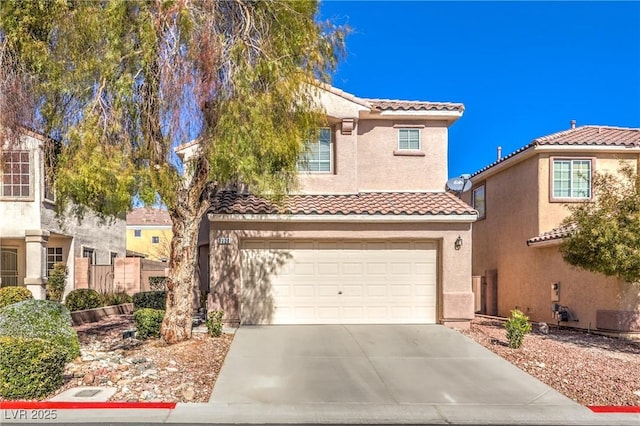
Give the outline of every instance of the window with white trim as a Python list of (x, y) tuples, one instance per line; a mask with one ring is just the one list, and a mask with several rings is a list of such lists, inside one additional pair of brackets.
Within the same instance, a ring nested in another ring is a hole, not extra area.
[(154, 244), (159, 244), (160, 240), (159, 236), (152, 236), (151, 239), (151, 243)]
[(47, 247), (47, 277), (53, 269), (56, 263), (63, 262), (63, 251), (62, 247)]
[(398, 150), (421, 150), (420, 141), (420, 129), (414, 128), (398, 128)]
[(0, 187), (0, 196), (10, 198), (31, 198), (31, 182), (30, 155), (29, 151), (21, 150), (17, 151), (5, 151), (0, 158), (2, 162), (1, 175), (2, 173), (2, 184)]
[(472, 197), (472, 205), (474, 209), (478, 211), (478, 219), (485, 219), (486, 211), (485, 185), (482, 185), (473, 190)]
[(134, 229), (134, 237), (139, 238), (141, 237), (141, 229)]
[(305, 143), (305, 148), (298, 162), (298, 171), (317, 173), (328, 173), (332, 172), (332, 140), (330, 128), (319, 128)]
[(553, 180), (553, 186), (552, 190), (553, 198), (560, 199), (591, 199), (592, 191), (591, 185), (592, 181), (592, 163), (591, 159), (554, 159), (552, 172)]

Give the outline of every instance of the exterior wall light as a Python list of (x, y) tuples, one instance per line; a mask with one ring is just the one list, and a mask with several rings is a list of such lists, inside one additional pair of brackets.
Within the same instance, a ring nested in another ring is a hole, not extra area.
[(463, 241), (461, 237), (462, 236), (458, 236), (454, 243), (454, 246), (455, 250), (460, 250), (462, 246), (463, 242)]

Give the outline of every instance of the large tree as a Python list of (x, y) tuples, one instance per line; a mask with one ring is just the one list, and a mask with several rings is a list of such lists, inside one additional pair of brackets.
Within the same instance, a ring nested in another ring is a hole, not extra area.
[[(87, 208), (106, 218), (130, 210), (134, 198), (153, 204), (160, 199), (167, 207), (173, 223), (167, 305), (161, 336), (171, 344), (191, 337), (192, 292), (196, 275), (198, 226), (212, 195), (222, 188), (242, 184), (257, 194), (284, 195), (295, 183), (296, 163), (308, 132), (322, 123), (323, 116), (316, 100), (317, 81), (326, 81), (343, 49), (344, 29), (316, 21), (317, 1), (109, 0), (96, 1), (76, 0), (3, 0), (0, 10), (0, 34), (3, 88), (1, 126), (7, 136), (16, 125), (32, 127), (62, 142), (54, 169), (58, 211), (82, 216)], [(197, 139), (198, 147), (190, 161), (183, 164), (174, 152), (173, 147)]]
[(564, 240), (560, 248), (563, 258), (570, 264), (586, 270), (616, 277), (628, 282), (640, 282), (640, 176), (635, 168), (627, 163), (622, 163), (618, 174), (605, 173), (594, 175), (593, 188), (594, 201), (586, 201), (570, 207), (571, 214), (564, 220), (564, 225), (573, 229)]

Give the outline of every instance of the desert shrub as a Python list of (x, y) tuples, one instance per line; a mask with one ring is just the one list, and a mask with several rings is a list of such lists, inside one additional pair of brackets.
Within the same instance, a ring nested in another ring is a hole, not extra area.
[(49, 274), (47, 286), (47, 299), (58, 302), (62, 302), (62, 297), (64, 293), (66, 280), (68, 273), (68, 269), (66, 265), (61, 262), (56, 262), (53, 269)]
[(146, 308), (160, 310), (165, 310), (166, 306), (166, 291), (148, 291), (136, 293), (133, 297), (134, 309), (135, 310)]
[(134, 312), (134, 321), (136, 328), (136, 337), (140, 339), (146, 339), (150, 337), (160, 337), (160, 328), (165, 314), (164, 310), (146, 308), (142, 308)]
[(25, 287), (13, 286), (6, 287), (0, 288), (0, 309), (12, 304), (29, 299), (33, 299), (33, 296), (30, 290)]
[(207, 315), (206, 324), (209, 334), (214, 337), (218, 337), (222, 334), (223, 322), (224, 311), (220, 310), (210, 311)]
[(520, 311), (516, 309), (511, 311), (511, 316), (506, 322), (505, 326), (507, 333), (508, 344), (510, 348), (519, 349), (522, 345), (524, 340), (524, 336), (531, 331), (531, 326), (528, 320), (529, 318)]
[(104, 302), (100, 294), (96, 291), (92, 289), (88, 289), (77, 289), (70, 292), (65, 299), (65, 305), (70, 311), (74, 311), (97, 308), (104, 306)]
[(103, 300), (105, 306), (110, 306), (133, 302), (133, 297), (125, 292), (120, 292), (110, 293), (106, 293), (102, 295)]
[(7, 336), (1, 336), (0, 341), (0, 396), (7, 399), (25, 399), (44, 398), (62, 385), (63, 381), (63, 372), (67, 358), (67, 354), (62, 347), (51, 341), (42, 339)]
[(69, 310), (61, 304), (56, 302), (43, 300), (26, 300), (6, 307), (0, 310), (0, 336), (7, 336), (48, 340), (60, 346), (66, 355), (66, 362), (70, 361), (80, 355), (79, 343), (77, 333), (72, 327), (72, 322)]
[(149, 281), (150, 289), (153, 291), (162, 291), (166, 290), (166, 285), (167, 277), (161, 276), (156, 276), (152, 277), (149, 277)]

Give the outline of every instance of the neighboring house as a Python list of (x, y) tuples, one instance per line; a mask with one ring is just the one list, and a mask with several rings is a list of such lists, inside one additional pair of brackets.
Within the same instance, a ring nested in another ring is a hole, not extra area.
[(128, 251), (143, 254), (150, 260), (168, 261), (170, 253), (170, 245), (172, 237), (172, 223), (169, 215), (166, 210), (146, 207), (134, 208), (126, 217), (126, 247)]
[(536, 139), (524, 147), (486, 167), (472, 175), (473, 188), (466, 195), (479, 213), (479, 219), (473, 226), (473, 274), (483, 278), (483, 312), (494, 315), (508, 316), (513, 308), (521, 310), (533, 320), (560, 324), (581, 328), (620, 331), (640, 331), (640, 293), (638, 287), (604, 275), (580, 270), (565, 263), (557, 247), (571, 229), (558, 228), (562, 221), (569, 213), (567, 205), (593, 201), (592, 177), (594, 172), (617, 173), (621, 161), (630, 163), (635, 168), (640, 154), (640, 129), (603, 126), (586, 126), (576, 127), (573, 121), (570, 129)]
[(45, 146), (54, 142), (25, 129), (21, 134), (19, 143), (10, 147), (5, 143), (0, 151), (0, 243), (0, 283), (2, 287), (15, 285), (24, 286), (31, 290), (35, 298), (44, 298), (48, 273), (56, 262), (65, 262), (69, 271), (65, 293), (73, 289), (76, 278), (74, 274), (81, 263), (113, 265), (115, 257), (125, 257), (125, 221), (117, 218), (112, 224), (101, 224), (95, 216), (88, 213), (81, 222), (71, 218), (60, 220), (54, 215), (55, 193), (45, 178)]
[[(200, 260), (200, 275), (209, 275), (210, 283), (202, 279), (203, 289), (210, 291), (209, 308), (223, 308), (226, 322), (239, 324), (422, 323), (466, 327), (473, 316), (473, 295), (471, 287), (471, 225), (476, 219), (476, 211), (444, 189), (447, 178), (448, 129), (463, 113), (463, 104), (451, 103), (361, 99), (331, 87), (325, 87), (319, 96), (329, 122), (307, 144), (307, 154), (300, 160), (299, 191), (287, 197), (281, 207), (241, 191), (225, 191), (218, 193), (208, 214), (209, 224), (204, 226)], [(187, 160), (194, 145), (188, 143), (176, 151)]]

